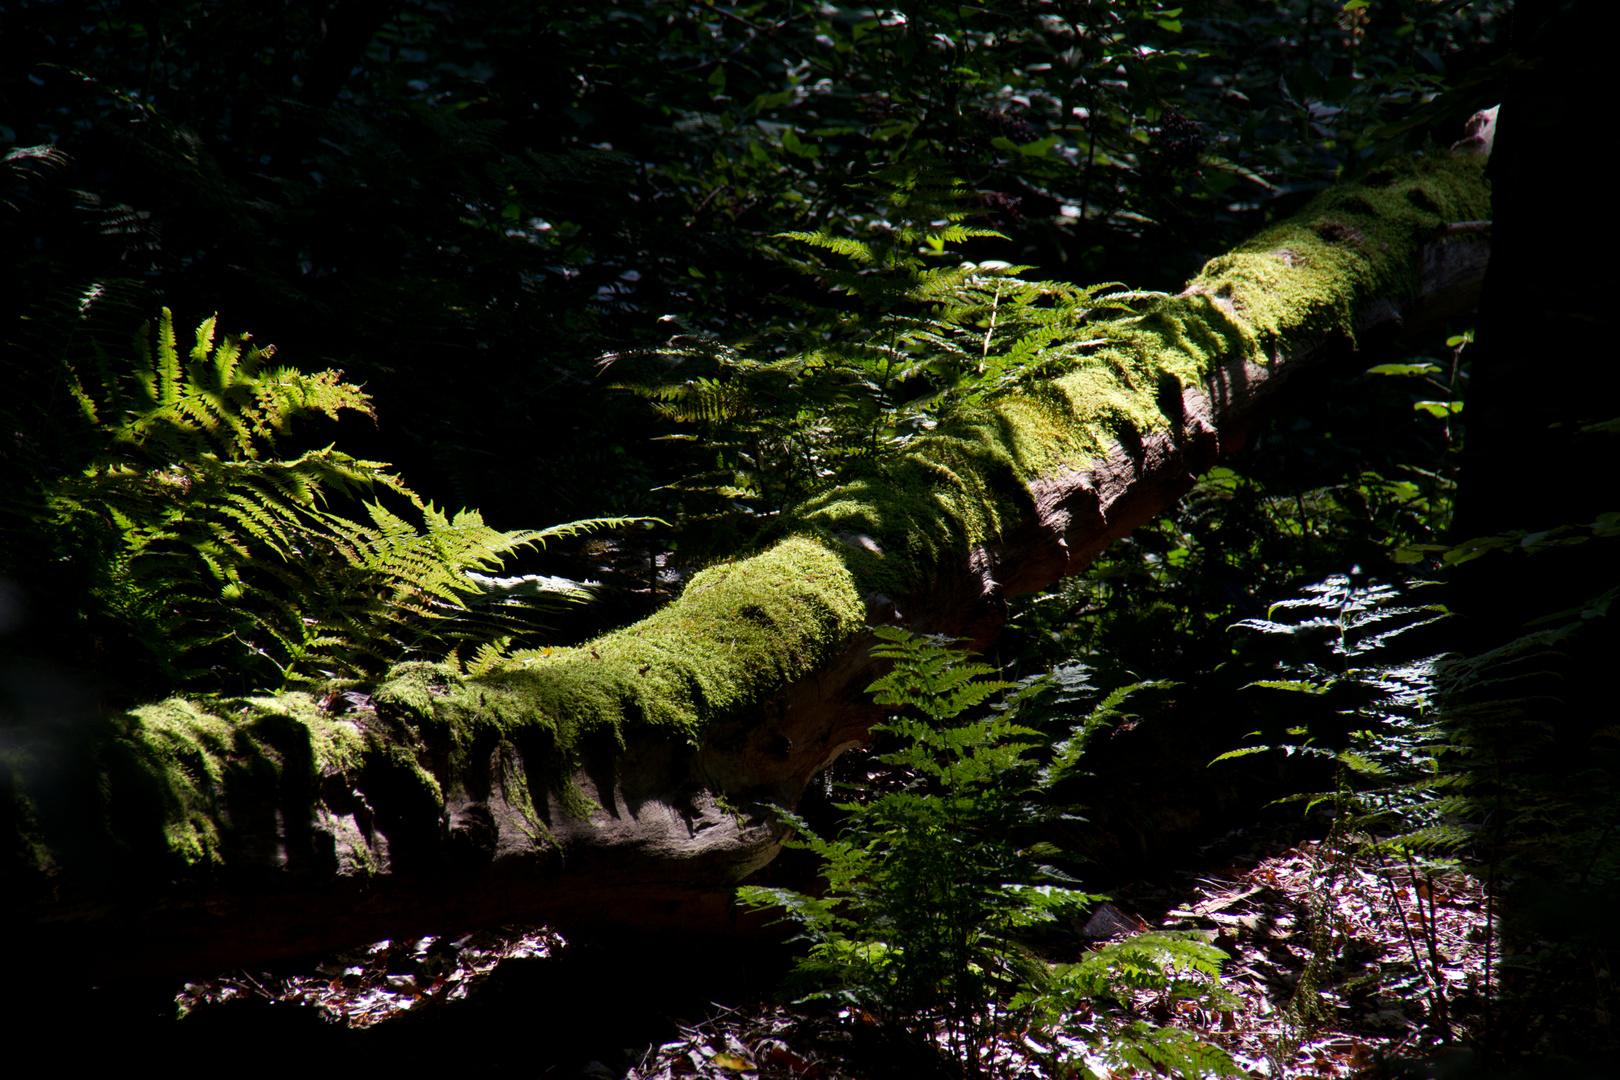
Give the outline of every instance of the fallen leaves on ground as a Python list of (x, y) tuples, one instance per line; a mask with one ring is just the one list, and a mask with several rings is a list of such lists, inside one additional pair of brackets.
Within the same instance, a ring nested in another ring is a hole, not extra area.
[[(1116, 939), (1146, 929), (1200, 929), (1230, 956), (1221, 983), (1242, 1005), (1225, 1013), (1144, 993), (1133, 1002), (1134, 1013), (1156, 1024), (1177, 1027), (1230, 1053), (1250, 1077), (1274, 1080), (1331, 1080), (1371, 1075), (1388, 1058), (1416, 1055), (1459, 1038), (1483, 1005), (1489, 916), (1480, 883), (1457, 872), (1435, 877), (1373, 857), (1351, 856), (1309, 841), (1267, 858), (1239, 860), (1181, 890), (1127, 890), (1086, 922), (1092, 937)], [(777, 1007), (721, 1010), (704, 1023), (681, 1028), (681, 1038), (650, 1049), (626, 1080), (838, 1078), (855, 1078), (892, 1071), (871, 1068), (872, 1020), (847, 1009), (833, 1016)], [(1116, 1080), (1153, 1074), (1107, 1066), (1083, 1038), (1031, 1034), (1010, 1017), (994, 1044), (980, 1048), (989, 1075), (1014, 1080), (1052, 1077), (1052, 1060), (1085, 1061), (1098, 1075)], [(735, 1059), (755, 1066), (740, 1070)]]
[(1199, 879), (1191, 895), (1164, 913), (1162, 928), (1212, 930), (1214, 942), (1233, 957), (1223, 969), (1223, 985), (1244, 1002), (1244, 1009), (1225, 1016), (1200, 1016), (1177, 1020), (1229, 1051), (1256, 1077), (1352, 1077), (1393, 1056), (1415, 1054), (1459, 1039), (1483, 1007), (1490, 914), (1479, 882), (1457, 871), (1433, 877), (1411, 867), (1392, 865), (1378, 856), (1352, 856), (1307, 842), (1252, 865)]
[[(1485, 965), (1491, 930), (1486, 899), (1478, 882), (1458, 872), (1436, 877), (1371, 856), (1352, 856), (1309, 841), (1270, 856), (1236, 859), (1178, 889), (1128, 888), (1088, 917), (1081, 932), (1100, 943), (1149, 929), (1201, 930), (1230, 956), (1221, 981), (1242, 1007), (1222, 1013), (1144, 993), (1131, 1002), (1134, 1017), (1181, 1029), (1228, 1052), (1253, 1077), (1268, 1080), (1333, 1080), (1370, 1075), (1381, 1062), (1456, 1041), (1479, 1017), (1487, 992)], [(181, 1015), (199, 1006), (249, 996), (316, 1007), (331, 1020), (354, 1028), (368, 1027), (429, 1003), (459, 1001), (504, 959), (553, 955), (565, 942), (547, 929), (507, 928), (454, 939), (435, 937), (378, 943), (330, 958), (309, 974), (282, 976), (244, 972), (185, 987), (176, 1000)], [(886, 1035), (858, 1009), (831, 1013), (769, 1005), (719, 1009), (703, 1022), (679, 1027), (679, 1037), (648, 1049), (625, 1080), (836, 1080), (892, 1073), (892, 1062), (876, 1067)], [(994, 1043), (980, 1049), (990, 1075), (1012, 1080), (1053, 1077), (1051, 1061), (1083, 1061), (1110, 1080), (1149, 1075), (1106, 1065), (1084, 1038), (1087, 1018), (1076, 1017), (1072, 1035), (1033, 1034), (1008, 1014)]]
[(265, 973), (238, 972), (201, 983), (188, 983), (175, 1000), (180, 1017), (200, 1006), (251, 997), (317, 1008), (328, 1020), (353, 1028), (369, 1027), (427, 1003), (458, 1001), (506, 959), (549, 956), (565, 944), (561, 936), (546, 928), (508, 928), (471, 934), (455, 939), (433, 936), (397, 941), (385, 940), (322, 961), (312, 973), (278, 977)]

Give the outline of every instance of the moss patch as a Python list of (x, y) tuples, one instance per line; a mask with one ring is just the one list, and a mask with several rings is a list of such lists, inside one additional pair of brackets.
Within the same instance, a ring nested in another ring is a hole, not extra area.
[(234, 838), (252, 818), (302, 820), (313, 814), (322, 777), (355, 774), (374, 748), (354, 723), (328, 715), (308, 693), (203, 703), (177, 698), (110, 716), (76, 718), (67, 723), (29, 725), (30, 742), (12, 746), (1, 763), (12, 823), (9, 858), (38, 873), (62, 869), (112, 876), (126, 866), (149, 878), (204, 871), (228, 862)]
[[(354, 723), (328, 716), (307, 693), (286, 693), (281, 695), (224, 702), (212, 709), (177, 698), (131, 711), (118, 719), (119, 735), (109, 744), (106, 767), (122, 776), (109, 829), (137, 848), (147, 845), (134, 830), (142, 820), (160, 819), (165, 849), (188, 868), (223, 863), (227, 842), (222, 825), (252, 806), (279, 808), (294, 815), (312, 809), (321, 777), (356, 773), (366, 756), (366, 741)], [(116, 804), (132, 795), (145, 805)]]
[(793, 521), (827, 535), (860, 534), (872, 539), (883, 555), (856, 550), (848, 557), (862, 588), (898, 593), (925, 586), (937, 566), (965, 556), (972, 545), (993, 539), (1031, 507), (1028, 482), (1064, 466), (1085, 467), (1107, 451), (1110, 443), (1168, 430), (1175, 421), (1160, 406), (1168, 391), (1201, 385), (1217, 367), (1237, 357), (1260, 364), (1339, 332), (1353, 337), (1353, 314), (1372, 297), (1412, 292), (1418, 284), (1418, 251), (1444, 222), (1490, 217), (1489, 198), (1480, 158), (1443, 155), (1390, 163), (1359, 184), (1342, 185), (1319, 195), (1302, 212), (1209, 262), (1180, 296), (1150, 299), (1148, 311), (1104, 324), (1112, 340), (1059, 376), (982, 412), (963, 415), (855, 482), (806, 504)]
[(709, 727), (791, 680), (811, 672), (836, 647), (860, 629), (865, 611), (842, 557), (814, 538), (797, 536), (777, 544), (762, 554), (709, 568), (694, 577), (677, 600), (647, 619), (576, 648), (522, 652), (491, 674), (466, 679), (441, 666), (409, 665), (396, 669), (377, 693), (378, 702), (447, 727), (462, 751), (487, 729), (505, 736), (539, 729), (550, 733), (557, 748), (573, 748), (584, 735), (602, 731), (620, 739), (625, 725), (643, 723), (665, 728), (695, 744)]

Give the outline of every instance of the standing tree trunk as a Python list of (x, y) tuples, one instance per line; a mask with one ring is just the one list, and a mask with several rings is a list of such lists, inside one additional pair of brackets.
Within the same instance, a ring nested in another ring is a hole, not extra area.
[(1459, 636), (1470, 655), (1488, 654), (1489, 678), (1456, 694), (1454, 740), (1472, 747), (1475, 812), (1482, 821), (1475, 855), (1491, 885), (1503, 956), (1520, 955), (1508, 985), (1488, 983), (1480, 1044), (1490, 1054), (1546, 1054), (1542, 1068), (1518, 1066), (1523, 1075), (1606, 1071), (1620, 1048), (1612, 1018), (1620, 1000), (1603, 954), (1615, 950), (1614, 913), (1620, 905), (1613, 858), (1620, 782), (1615, 770), (1613, 665), (1620, 640), (1616, 609), (1616, 539), (1592, 536), (1600, 515), (1620, 511), (1620, 372), (1612, 317), (1620, 270), (1599, 244), (1610, 230), (1589, 220), (1615, 186), (1591, 149), (1592, 133), (1603, 129), (1596, 107), (1607, 98), (1608, 36), (1595, 32), (1613, 9), (1597, 3), (1521, 0), (1513, 7), (1512, 48), (1520, 60), (1506, 89), (1501, 134), (1490, 167), (1500, 208), (1493, 223), (1493, 251), (1472, 350), (1464, 455), (1452, 542), (1568, 530), (1562, 540), (1584, 541), (1526, 555), (1516, 542), (1457, 567), (1449, 603), (1464, 616)]
[[(1453, 540), (1459, 541), (1517, 530), (1534, 531), (1593, 522), (1601, 512), (1620, 510), (1615, 434), (1591, 427), (1620, 415), (1620, 365), (1610, 317), (1620, 279), (1615, 260), (1593, 249), (1594, 232), (1579, 222), (1614, 186), (1605, 169), (1595, 168), (1589, 146), (1594, 104), (1602, 100), (1606, 43), (1592, 31), (1600, 4), (1517, 3), (1513, 28), (1513, 51), (1529, 61), (1509, 83), (1500, 147), (1489, 165), (1502, 211), (1493, 223), (1492, 247), (1499, 254), (1487, 278), (1471, 357), (1464, 458)], [(1532, 559), (1508, 575), (1490, 558), (1466, 564), (1460, 605), (1473, 617), (1475, 647), (1485, 647), (1521, 632), (1527, 620), (1572, 606), (1602, 591), (1607, 553), (1590, 544), (1556, 559)]]

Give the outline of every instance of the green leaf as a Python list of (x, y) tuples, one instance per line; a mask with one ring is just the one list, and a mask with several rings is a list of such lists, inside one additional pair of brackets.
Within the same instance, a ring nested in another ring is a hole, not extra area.
[(1274, 748), (1268, 745), (1241, 748), (1226, 752), (1211, 760), (1210, 765), (1226, 760), (1238, 758), (1268, 751)]
[(1051, 150), (1062, 142), (1061, 136), (1050, 136), (1025, 144), (1018, 144), (1003, 136), (997, 136), (992, 141), (992, 145), (1001, 150), (1017, 153), (1021, 156), (1043, 158), (1051, 156)]
[(781, 138), (784, 149), (796, 156), (809, 160), (813, 160), (821, 156), (821, 150), (819, 146), (803, 143), (791, 127), (790, 127), (782, 129)]
[(1451, 550), (1447, 545), (1425, 544), (1409, 544), (1401, 547), (1392, 552), (1391, 557), (1397, 564), (1408, 565), (1413, 564), (1421, 561), (1431, 554)]
[(1257, 687), (1307, 693), (1313, 695), (1320, 695), (1326, 692), (1327, 688), (1304, 680), (1258, 680), (1247, 684), (1244, 688)]
[(1442, 370), (1438, 365), (1431, 363), (1414, 364), (1392, 363), (1387, 363), (1374, 366), (1366, 370), (1368, 374), (1403, 376), (1426, 375), (1440, 372)]

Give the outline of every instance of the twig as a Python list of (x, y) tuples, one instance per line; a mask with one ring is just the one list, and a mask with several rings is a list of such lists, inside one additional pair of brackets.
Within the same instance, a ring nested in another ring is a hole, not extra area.
[[(1401, 922), (1403, 932), (1413, 956), (1414, 964), (1420, 971), (1425, 969), (1403, 909), (1401, 905), (1390, 874), (1387, 857), (1381, 849), (1375, 846), (1384, 873), (1382, 878), (1391, 895), (1392, 903)], [(1426, 980), (1428, 976), (1425, 970)]]
[[(767, 27), (710, 3), (706, 6), (711, 11), (780, 42), (781, 40), (773, 28)], [(836, 69), (808, 55), (798, 48), (788, 45), (804, 61), (830, 74), (837, 74)]]
[(1494, 1021), (1494, 999), (1491, 988), (1494, 938), (1496, 929), (1494, 899), (1499, 861), (1501, 838), (1500, 824), (1503, 812), (1504, 790), (1500, 738), (1499, 734), (1493, 741), (1496, 779), (1496, 806), (1492, 816), (1492, 844), (1486, 890), (1486, 944), (1484, 962), (1484, 1036), (1487, 1041), (1492, 1038)]
[[(1443, 1035), (1449, 1028), (1449, 1012), (1447, 999), (1445, 995), (1442, 964), (1437, 945), (1438, 927), (1437, 929), (1432, 875), (1426, 867), (1424, 874), (1424, 887), (1428, 893), (1429, 911), (1424, 931), (1425, 942), (1429, 956), (1432, 976), (1430, 981), (1434, 999), (1434, 1013), (1433, 1020)], [(1417, 892), (1417, 870), (1410, 849), (1404, 852), (1412, 882), (1420, 919), (1423, 912), (1423, 896)]]

